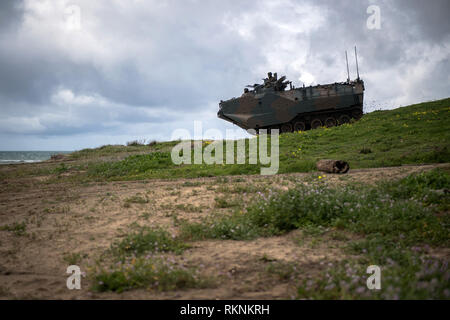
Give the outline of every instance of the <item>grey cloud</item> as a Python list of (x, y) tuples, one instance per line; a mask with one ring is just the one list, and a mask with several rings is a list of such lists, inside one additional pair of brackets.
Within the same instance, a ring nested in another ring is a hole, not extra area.
[(17, 28), (18, 25), (20, 25), (22, 17), (22, 10), (20, 1), (10, 0), (4, 0), (0, 2), (0, 29), (5, 31), (6, 30), (10, 31), (12, 29)]
[[(0, 148), (8, 148), (10, 141), (20, 141), (20, 129), (30, 140), (32, 135), (39, 141), (67, 141), (68, 145), (78, 146), (80, 141), (88, 141), (95, 146), (109, 140), (111, 136), (139, 135), (169, 138), (172, 130), (182, 125), (190, 126), (193, 120), (203, 118), (223, 129), (231, 126), (214, 118), (218, 101), (240, 95), (244, 86), (259, 81), (267, 71), (284, 73), (297, 84), (300, 76), (306, 73), (313, 75), (317, 83), (342, 81), (346, 78), (344, 50), (349, 50), (351, 77), (355, 76), (353, 45), (358, 45), (361, 74), (367, 85), (367, 111), (380, 106), (391, 107), (403, 103), (448, 96), (450, 43), (449, 2), (445, 0), (427, 2), (418, 0), (376, 1), (298, 1), (280, 0), (255, 3), (239, 1), (160, 1), (119, 5), (106, 1), (76, 1), (81, 10), (81, 31), (69, 32), (62, 30), (58, 22), (62, 18), (64, 6), (58, 8), (47, 17), (32, 12), (37, 2), (2, 1), (0, 5), (0, 113), (4, 121), (18, 121), (14, 128), (15, 139), (10, 139), (11, 127), (0, 128)], [(67, 113), (68, 104), (54, 102), (55, 93), (68, 89), (76, 97), (97, 97), (91, 104), (72, 105), (72, 113)], [(367, 8), (371, 3), (381, 8), (381, 30), (366, 29)], [(80, 135), (97, 137), (95, 139), (80, 139)], [(25, 23), (35, 23), (32, 28)]]
[(446, 0), (425, 1), (419, 0), (400, 0), (396, 4), (399, 11), (405, 11), (410, 18), (409, 24), (402, 26), (406, 29), (411, 28), (415, 28), (423, 39), (433, 42), (448, 41), (448, 37), (450, 32), (450, 21), (449, 17), (450, 7), (450, 2)]

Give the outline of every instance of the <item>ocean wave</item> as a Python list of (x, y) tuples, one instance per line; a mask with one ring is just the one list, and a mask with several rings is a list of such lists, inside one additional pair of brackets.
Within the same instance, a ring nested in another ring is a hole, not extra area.
[(0, 164), (7, 164), (24, 163), (30, 163), (41, 162), (45, 160), (21, 160), (23, 159), (18, 160), (12, 159), (10, 160), (0, 159)]

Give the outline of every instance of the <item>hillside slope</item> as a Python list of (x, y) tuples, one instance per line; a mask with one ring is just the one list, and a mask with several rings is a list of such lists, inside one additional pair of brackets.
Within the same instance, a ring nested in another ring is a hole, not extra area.
[[(367, 168), (393, 166), (410, 164), (450, 162), (450, 98), (441, 100), (433, 101), (385, 111), (377, 111), (367, 114), (358, 122), (335, 127), (280, 135), (280, 166), (279, 173), (315, 171), (315, 164), (318, 159), (331, 158), (349, 161), (351, 168)], [(91, 179), (102, 179), (125, 180), (129, 179), (195, 177), (223, 175), (258, 174), (260, 170), (260, 165), (250, 165), (247, 158), (246, 164), (219, 165), (173, 165), (170, 156), (171, 147), (176, 144), (172, 142), (158, 143), (152, 146), (133, 146), (132, 151), (146, 154), (133, 155), (119, 161), (108, 161), (99, 163), (92, 161), (83, 167)], [(117, 146), (106, 146), (98, 149), (83, 150), (72, 154), (71, 158), (82, 159), (88, 154), (90, 159), (97, 154), (104, 156), (109, 153), (124, 152), (131, 147)]]

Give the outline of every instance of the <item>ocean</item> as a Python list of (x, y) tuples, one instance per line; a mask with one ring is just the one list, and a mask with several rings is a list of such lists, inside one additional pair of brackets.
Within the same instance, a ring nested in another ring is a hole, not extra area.
[(27, 163), (38, 162), (48, 160), (52, 155), (57, 154), (64, 154), (72, 152), (70, 151), (0, 151), (0, 164)]

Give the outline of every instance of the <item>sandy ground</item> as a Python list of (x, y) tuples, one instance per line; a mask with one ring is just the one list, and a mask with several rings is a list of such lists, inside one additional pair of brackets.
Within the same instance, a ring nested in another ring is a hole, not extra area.
[[(178, 257), (189, 265), (199, 268), (201, 273), (214, 278), (214, 285), (210, 288), (163, 292), (143, 290), (132, 290), (120, 294), (91, 292), (89, 278), (82, 278), (82, 290), (67, 290), (66, 283), (67, 256), (78, 252), (82, 260), (77, 263), (86, 273), (98, 258), (112, 243), (135, 225), (160, 226), (176, 235), (176, 219), (197, 220), (214, 212), (226, 212), (232, 210), (216, 208), (214, 199), (218, 196), (234, 197), (232, 193), (221, 194), (224, 188), (233, 185), (287, 188), (294, 182), (306, 182), (312, 177), (312, 173), (296, 173), (265, 177), (256, 175), (250, 176), (228, 177), (226, 182), (215, 178), (184, 179), (169, 181), (157, 180), (79, 184), (61, 182), (49, 184), (44, 182), (51, 177), (19, 178), (2, 180), (0, 184), (0, 226), (22, 223), (26, 224), (26, 235), (19, 235), (7, 230), (0, 230), (0, 299), (93, 299), (288, 299), (295, 296), (295, 285), (300, 278), (319, 272), (327, 265), (346, 258), (342, 248), (346, 240), (356, 236), (347, 234), (338, 239), (327, 234), (318, 241), (298, 230), (283, 236), (259, 239), (250, 241), (213, 240), (192, 242), (192, 247)], [(324, 180), (331, 184), (340, 184), (350, 180), (371, 183), (381, 179), (398, 179), (411, 173), (438, 167), (449, 167), (450, 163), (431, 165), (352, 170), (346, 175), (327, 174)], [(295, 266), (295, 278), (282, 279), (266, 270), (273, 263)], [(128, 203), (127, 200), (134, 196), (148, 199), (148, 203)], [(243, 201), (250, 198), (250, 193)]]

